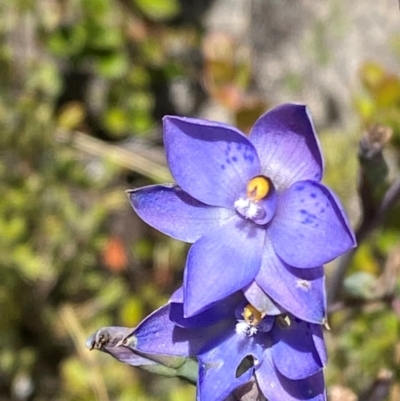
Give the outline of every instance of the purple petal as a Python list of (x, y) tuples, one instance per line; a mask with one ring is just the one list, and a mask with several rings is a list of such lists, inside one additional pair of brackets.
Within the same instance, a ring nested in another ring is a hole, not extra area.
[(183, 312), (183, 303), (181, 302), (176, 303), (174, 302), (170, 303), (170, 319), (180, 327), (189, 328), (202, 328), (207, 327), (225, 320), (230, 320), (233, 328), (236, 322), (235, 315), (235, 310), (238, 304), (243, 303), (244, 298), (242, 292), (238, 292), (216, 303), (204, 311), (189, 318), (185, 318)]
[[(240, 386), (246, 383), (251, 379), (254, 370), (253, 366), (254, 362), (262, 358), (262, 347), (255, 341), (250, 341), (248, 336), (239, 336), (233, 329), (232, 334), (229, 334), (219, 341), (218, 345), (212, 348), (198, 356), (199, 364), (199, 374), (197, 399), (207, 401), (222, 401), (226, 399), (230, 393)], [(243, 373), (237, 370), (247, 356), (247, 360), (243, 364), (243, 367), (248, 361), (250, 366), (246, 366)]]
[(217, 229), (221, 226), (231, 217), (235, 214), (233, 210), (205, 205), (190, 196), (177, 186), (176, 185), (153, 185), (140, 188), (136, 190), (128, 191), (129, 198), (132, 206), (138, 215), (148, 224), (162, 232), (176, 239), (187, 242), (194, 242), (205, 233)]
[(241, 289), (251, 282), (259, 270), (261, 260), (262, 246), (265, 234), (265, 230), (239, 217), (233, 217), (230, 221), (218, 230), (202, 237), (190, 248), (184, 275), (184, 291), (185, 317), (190, 317), (202, 311), (215, 302), (220, 300)]
[[(146, 370), (162, 371), (168, 369), (166, 366), (162, 367), (163, 362), (157, 361), (157, 355), (139, 354), (137, 350), (129, 346), (130, 341), (133, 329), (131, 328), (113, 326), (111, 327), (105, 327), (98, 330), (88, 338), (86, 345), (90, 350), (94, 349), (98, 349), (109, 354), (121, 362), (137, 367), (142, 367), (146, 366)], [(184, 363), (184, 359), (181, 357), (167, 357), (169, 358), (164, 360), (170, 364), (176, 363), (178, 367)]]
[(267, 349), (264, 354), (263, 361), (256, 371), (255, 375), (260, 388), (266, 398), (270, 401), (326, 401), (325, 387), (324, 382), (323, 373), (319, 372), (312, 376), (299, 380), (291, 380), (279, 373), (274, 366), (271, 349)]
[(154, 312), (141, 322), (132, 334), (130, 343), (133, 349), (146, 354), (164, 355), (189, 356), (194, 356), (198, 354), (200, 350), (217, 336), (226, 331), (226, 327), (233, 324), (230, 322), (221, 322), (221, 324), (202, 329), (200, 336), (198, 328), (190, 329), (186, 329), (176, 326), (169, 318), (170, 312), (169, 305), (165, 305)]
[(256, 282), (257, 281), (253, 281), (242, 290), (248, 302), (256, 308), (260, 313), (261, 311), (262, 316), (267, 315), (272, 316), (281, 314), (282, 310), (277, 306), (275, 304), (271, 298), (266, 294)]
[(281, 190), (288, 187), (296, 181), (309, 179), (320, 181), (322, 177), (323, 163), (320, 148), (309, 112), (306, 106), (295, 104), (285, 104), (271, 110), (259, 118), (253, 127), (249, 137), (257, 150), (260, 159), (262, 174), (270, 177), (277, 188)]
[(260, 166), (256, 150), (247, 138), (239, 131), (232, 127), (219, 123), (198, 119), (167, 116), (164, 120), (164, 142), (168, 163), (172, 174), (178, 185), (195, 198), (209, 205), (233, 208), (233, 203), (245, 188), (248, 181), (260, 173)]
[(177, 327), (169, 318), (169, 305), (165, 305), (155, 311), (142, 321), (133, 332), (135, 339), (134, 346), (138, 351), (150, 354), (190, 356), (189, 338), (183, 329)]
[(355, 239), (346, 217), (328, 188), (321, 184), (313, 181), (302, 181), (294, 184), (281, 194), (275, 216), (268, 230), (275, 251), (285, 262), (294, 267), (307, 268), (319, 266), (332, 260), (356, 245)]
[(136, 367), (140, 367), (152, 365), (159, 365), (159, 363), (138, 354), (132, 349), (128, 347), (122, 346), (117, 346), (115, 347), (107, 347), (103, 350), (108, 353), (112, 356), (119, 361)]
[(255, 279), (264, 291), (283, 308), (303, 320), (313, 323), (323, 323), (326, 316), (326, 303), (325, 280), (323, 267), (318, 267), (307, 269), (294, 268), (290, 266), (277, 256), (272, 246), (270, 239), (266, 237), (260, 270)]
[(323, 338), (323, 335), (322, 326), (318, 325), (311, 325), (312, 336), (313, 338), (314, 344), (319, 356), (322, 365), (326, 367), (328, 357), (327, 356), (327, 350), (325, 342)]
[(182, 286), (175, 290), (174, 292), (171, 296), (169, 300), (169, 303), (183, 303), (183, 288)]
[(315, 346), (312, 334), (313, 334), (312, 324), (290, 316), (290, 325), (285, 325), (277, 321), (274, 328), (271, 332), (274, 342), (272, 349), (272, 354), (274, 363), (279, 372), (286, 377), (292, 380), (303, 379), (313, 375), (321, 370), (323, 366)]
[(132, 333), (133, 329), (124, 327), (112, 326), (110, 327), (105, 327), (98, 330), (89, 337), (86, 342), (86, 345), (90, 350), (95, 349), (108, 353), (116, 359), (122, 362), (135, 366), (157, 365), (157, 362), (153, 361), (135, 353), (132, 349), (122, 346), (121, 343), (124, 339)]

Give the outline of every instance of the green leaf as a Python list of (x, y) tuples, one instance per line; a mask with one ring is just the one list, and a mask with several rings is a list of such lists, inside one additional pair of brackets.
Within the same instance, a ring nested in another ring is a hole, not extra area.
[(125, 54), (118, 53), (114, 53), (107, 56), (97, 58), (96, 65), (98, 72), (102, 75), (107, 78), (119, 78), (126, 74), (129, 66), (129, 62)]
[(124, 325), (129, 326), (127, 327), (132, 327), (136, 325), (143, 319), (144, 309), (143, 301), (137, 296), (132, 296), (127, 300), (125, 301), (123, 306), (120, 312), (120, 319)]
[(112, 134), (116, 135), (124, 133), (127, 130), (128, 126), (127, 116), (125, 112), (119, 108), (115, 107), (116, 108), (111, 108), (106, 112), (105, 119), (105, 124), (107, 128)]
[(180, 10), (179, 4), (177, 0), (150, 0), (152, 1), (144, 0), (134, 0), (135, 5), (149, 18), (156, 20), (165, 20), (170, 19), (178, 15)]
[(48, 40), (48, 44), (49, 50), (57, 56), (67, 57), (70, 56), (75, 55), (81, 52), (86, 42), (87, 38), (87, 32), (82, 24), (77, 24), (72, 27), (68, 27), (62, 28), (57, 31), (50, 36)]

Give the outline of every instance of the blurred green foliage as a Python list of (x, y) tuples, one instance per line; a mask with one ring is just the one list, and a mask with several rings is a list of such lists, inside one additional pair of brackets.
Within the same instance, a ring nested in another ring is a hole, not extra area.
[[(381, 392), (368, 400), (378, 399), (394, 401), (400, 397), (400, 386), (398, 380), (400, 369), (399, 337), (400, 329), (400, 310), (398, 304), (400, 293), (400, 253), (399, 231), (400, 211), (397, 203), (386, 212), (376, 229), (368, 231), (368, 237), (362, 236), (358, 248), (348, 267), (339, 306), (330, 316), (331, 331), (326, 334), (330, 362), (326, 371), (328, 384), (341, 386), (352, 389), (359, 396), (359, 400), (368, 399), (381, 384)], [(358, 201), (362, 207), (357, 220), (353, 220), (356, 227), (363, 228), (363, 223), (374, 217), (369, 215), (368, 207), (377, 213), (390, 185), (394, 188), (398, 183), (400, 160), (399, 146), (400, 130), (400, 81), (398, 76), (386, 70), (380, 63), (368, 61), (359, 68), (359, 78), (362, 85), (360, 91), (354, 94), (355, 111), (359, 119), (359, 125), (355, 131), (347, 133), (347, 138), (330, 131), (323, 133), (322, 144), (326, 149), (327, 173), (324, 178), (332, 186), (345, 202), (349, 211), (356, 206), (351, 202)], [(369, 140), (370, 159), (358, 161), (355, 152), (351, 158), (345, 148), (350, 143), (357, 150), (357, 142), (363, 137)], [(368, 187), (369, 193), (360, 195), (355, 189), (369, 178)], [(383, 147), (383, 162), (378, 161), (371, 156), (379, 152), (380, 147)], [(334, 275), (336, 266), (332, 266), (329, 272)], [(362, 169), (364, 175), (359, 174)]]
[[(130, 211), (124, 190), (129, 187), (128, 178), (131, 173), (122, 165), (111, 163), (94, 149), (77, 147), (68, 130), (82, 130), (91, 136), (113, 141), (146, 134), (154, 124), (157, 86), (166, 86), (171, 78), (171, 66), (179, 62), (164, 53), (168, 50), (156, 38), (159, 33), (156, 29), (167, 29), (163, 22), (179, 14), (179, 5), (176, 1), (134, 2), (125, 9), (123, 3), (105, 0), (63, 1), (18, 2), (3, 4), (0, 9), (0, 88), (0, 191), (2, 198), (0, 205), (0, 306), (0, 400), (29, 400), (63, 399), (68, 400), (104, 400), (117, 399), (176, 400), (193, 397), (194, 388), (174, 380), (161, 384), (151, 376), (120, 364), (108, 357), (91, 353), (84, 347), (86, 336), (101, 325), (119, 324), (133, 327), (148, 313), (163, 303), (176, 286), (174, 269), (180, 270), (183, 262), (182, 246), (151, 232), (146, 232)], [(134, 173), (131, 182), (144, 179)]]
[[(177, 0), (42, 0), (34, 1), (2, 2), (0, 9), (0, 244), (0, 400), (113, 400), (165, 400), (176, 401), (194, 399), (195, 388), (178, 380), (159, 378), (121, 364), (106, 355), (89, 352), (84, 346), (86, 336), (100, 327), (113, 325), (134, 326), (146, 315), (164, 302), (180, 282), (187, 246), (167, 238), (142, 224), (130, 210), (124, 190), (150, 183), (166, 169), (161, 149), (160, 118), (167, 113), (197, 114), (202, 101), (209, 99), (227, 108), (240, 128), (246, 132), (267, 106), (252, 86), (252, 71), (248, 48), (226, 34), (207, 34), (201, 25), (201, 14), (186, 16), (187, 8)], [(358, 393), (366, 390), (385, 368), (399, 378), (400, 355), (399, 334), (399, 210), (394, 208), (380, 227), (364, 241), (349, 267), (341, 308), (330, 315), (331, 330), (327, 335), (330, 359), (327, 371), (328, 385), (340, 384)], [(400, 132), (400, 78), (376, 62), (368, 62), (360, 68), (361, 92), (353, 94), (360, 124), (340, 133), (331, 127), (321, 130), (320, 136), (326, 160), (326, 181), (341, 197), (355, 226), (360, 218), (356, 188), (358, 169), (356, 150), (362, 132), (377, 123), (393, 128), (393, 139), (384, 152), (388, 160), (390, 182), (398, 176)], [(135, 160), (144, 149), (159, 173), (145, 174), (111, 153), (110, 143), (121, 145)], [(317, 25), (312, 47), (322, 64), (329, 63), (329, 53), (321, 52), (327, 34), (322, 25)], [(295, 93), (301, 84), (300, 78), (293, 74), (288, 85)], [(172, 92), (174, 85), (183, 83), (190, 95)], [(399, 383), (393, 382), (390, 401), (396, 400)]]

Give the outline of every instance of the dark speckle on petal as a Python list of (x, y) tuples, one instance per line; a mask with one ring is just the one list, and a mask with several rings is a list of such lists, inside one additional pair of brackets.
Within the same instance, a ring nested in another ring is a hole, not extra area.
[(239, 152), (242, 148), (242, 144), (238, 143), (236, 147), (236, 148)]
[(241, 155), (245, 161), (246, 161), (250, 164), (254, 162), (254, 155), (252, 150), (249, 146), (245, 145), (242, 145), (241, 149)]
[(312, 193), (310, 194), (311, 198), (316, 198), (316, 194), (314, 193)]
[(224, 169), (226, 168), (224, 164), (221, 164), (220, 166), (222, 170), (226, 170)]
[(231, 160), (227, 158), (226, 161), (227, 164), (231, 164)]
[(238, 160), (236, 156), (233, 156), (232, 159), (233, 162), (237, 162), (237, 160)]
[(320, 211), (320, 213), (324, 213), (325, 212), (325, 208), (321, 208)]
[(296, 188), (297, 191), (303, 191), (304, 189), (304, 185), (298, 185)]
[[(301, 222), (301, 223), (306, 225), (311, 224), (316, 224), (317, 216), (311, 213), (304, 209), (300, 209), (299, 212), (305, 217)], [(314, 226), (315, 228), (315, 225)]]

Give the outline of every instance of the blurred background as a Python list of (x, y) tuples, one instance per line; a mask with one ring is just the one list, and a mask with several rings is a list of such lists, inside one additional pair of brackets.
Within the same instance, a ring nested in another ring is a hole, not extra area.
[[(133, 326), (167, 300), (172, 291), (180, 285), (187, 246), (162, 235), (141, 222), (131, 210), (124, 190), (171, 179), (163, 155), (160, 120), (166, 114), (194, 116), (227, 122), (247, 132), (257, 117), (270, 107), (290, 100), (309, 104), (326, 158), (325, 182), (337, 191), (355, 227), (359, 227), (360, 246), (356, 253), (327, 267), (330, 301), (330, 331), (325, 331), (331, 360), (325, 372), (331, 401), (399, 401), (400, 341), (399, 325), (400, 307), (400, 207), (393, 206), (377, 224), (370, 224), (387, 190), (399, 175), (400, 127), (400, 12), (397, 0), (328, 0), (323, 2), (276, 0), (0, 0), (0, 400), (25, 401), (71, 400), (80, 401), (195, 400), (195, 388), (179, 380), (156, 377), (123, 364), (104, 354), (85, 349), (86, 337), (103, 325)], [(364, 135), (371, 149), (384, 149), (383, 158), (376, 161), (361, 202), (356, 189), (360, 186), (359, 141)]]

